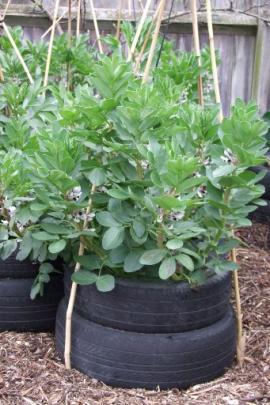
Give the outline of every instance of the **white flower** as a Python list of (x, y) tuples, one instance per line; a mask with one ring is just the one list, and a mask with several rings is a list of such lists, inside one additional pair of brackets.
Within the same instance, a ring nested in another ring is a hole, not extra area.
[(16, 211), (16, 207), (14, 206), (9, 206), (11, 207), (7, 207), (9, 208), (7, 209), (9, 214), (11, 217), (14, 216), (14, 215)]
[(1, 222), (3, 225), (7, 225), (10, 223), (6, 220), (1, 220)]
[(207, 193), (206, 187), (204, 186), (200, 186), (197, 192), (197, 194), (199, 198), (203, 198)]
[(224, 153), (225, 154), (220, 157), (224, 162), (229, 163), (233, 163), (233, 164), (237, 162), (237, 160), (235, 156), (230, 149), (225, 149)]
[(182, 219), (183, 219), (183, 218), (185, 214), (185, 212), (183, 211), (177, 211), (179, 212), (174, 212), (170, 214), (169, 218), (174, 221), (178, 221)]
[(145, 160), (142, 160), (141, 162), (141, 166), (143, 170), (147, 170), (149, 167), (149, 162)]
[(67, 199), (73, 201), (78, 201), (80, 198), (82, 194), (82, 191), (80, 186), (77, 186), (73, 188), (67, 195)]

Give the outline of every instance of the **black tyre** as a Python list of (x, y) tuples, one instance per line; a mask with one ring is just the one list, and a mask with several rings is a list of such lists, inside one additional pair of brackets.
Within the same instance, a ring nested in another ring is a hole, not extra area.
[[(86, 374), (110, 385), (128, 388), (141, 388), (154, 389), (158, 386), (163, 389), (174, 388), (186, 388), (192, 385), (209, 381), (223, 374), (226, 368), (232, 364), (235, 353), (235, 342), (236, 338), (235, 323), (233, 312), (229, 309), (224, 318), (211, 326), (198, 330), (188, 332), (171, 334), (150, 334), (122, 331), (102, 326), (84, 319), (74, 312), (72, 323), (72, 352), (71, 359), (73, 367)], [(63, 299), (58, 310), (56, 324), (56, 347), (58, 352), (63, 360), (64, 347), (66, 304)]]
[(19, 261), (15, 258), (18, 252), (16, 250), (6, 261), (0, 260), (0, 279), (9, 278), (17, 278), (15, 279), (24, 278), (34, 278), (38, 274), (39, 264), (32, 263), (30, 260)]
[(59, 302), (63, 296), (63, 281), (61, 276), (55, 275), (57, 276), (53, 276), (49, 284), (45, 285), (43, 297), (38, 297), (34, 300), (31, 300), (30, 295), (31, 287), (34, 281), (34, 278), (22, 279), (4, 279), (0, 280), (0, 331), (8, 330), (15, 331), (51, 331), (54, 329), (56, 313)]
[(252, 221), (256, 221), (257, 222), (266, 224), (270, 223), (270, 201), (266, 200), (267, 204), (266, 206), (260, 206), (253, 212), (249, 216)]
[[(221, 276), (213, 276), (203, 285), (197, 288), (191, 289), (188, 283), (160, 282), (143, 282), (132, 280), (118, 279), (114, 291), (104, 293), (98, 292), (94, 285), (84, 286), (78, 286), (75, 307), (76, 312), (84, 318), (102, 325), (123, 330), (147, 333), (167, 333), (186, 331), (202, 328), (212, 324), (222, 318), (228, 310), (231, 292), (231, 274), (227, 273)], [(65, 282), (66, 296), (69, 296), (70, 279), (71, 271), (65, 271)]]
[(270, 201), (270, 169), (268, 165), (264, 165), (266, 166), (257, 166), (252, 168), (252, 172), (253, 171), (256, 173), (260, 173), (261, 171), (266, 169), (267, 171), (265, 176), (260, 182), (265, 188), (265, 192), (262, 198), (269, 199)]

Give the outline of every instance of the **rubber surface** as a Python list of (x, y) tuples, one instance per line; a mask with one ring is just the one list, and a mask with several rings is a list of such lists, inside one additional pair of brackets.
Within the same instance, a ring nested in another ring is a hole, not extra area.
[[(232, 364), (234, 358), (236, 334), (235, 321), (232, 310), (229, 309), (224, 318), (211, 326), (198, 330), (188, 332), (171, 334), (150, 334), (122, 331), (102, 326), (84, 319), (78, 313), (73, 313), (72, 328), (72, 354), (71, 359), (73, 367), (86, 374), (113, 386), (128, 388), (141, 388), (154, 389), (158, 386), (162, 389), (175, 388), (186, 388), (195, 384), (207, 382), (223, 374), (226, 368)], [(58, 352), (63, 360), (64, 347), (66, 304), (63, 299), (58, 309), (56, 325), (56, 347)]]
[(54, 330), (56, 313), (59, 302), (63, 296), (63, 281), (61, 276), (56, 275), (51, 278), (50, 283), (46, 284), (44, 290), (44, 295), (33, 300), (31, 300), (30, 295), (31, 287), (34, 281), (34, 278), (18, 279), (4, 279), (0, 280), (0, 331), (10, 330), (11, 331), (50, 331)]
[(265, 188), (265, 192), (262, 198), (269, 199), (270, 201), (270, 169), (268, 165), (264, 165), (266, 166), (256, 166), (251, 169), (253, 171), (256, 173), (258, 173), (262, 171), (263, 170), (267, 169), (266, 175), (265, 176), (260, 182)]
[(270, 201), (268, 200), (266, 200), (267, 204), (266, 206), (260, 206), (253, 212), (249, 215), (249, 218), (253, 221), (255, 221), (261, 223), (266, 223), (264, 224), (270, 223)]
[(30, 260), (19, 261), (15, 258), (18, 252), (16, 250), (6, 261), (0, 260), (0, 279), (7, 278), (34, 278), (38, 274), (39, 264), (35, 264), (30, 261)]
[[(160, 282), (144, 282), (122, 279), (117, 279), (115, 289), (110, 292), (102, 293), (98, 291), (94, 285), (84, 286), (78, 286), (75, 307), (76, 312), (86, 319), (102, 325), (112, 327), (117, 329), (147, 333), (166, 333), (186, 331), (197, 329), (210, 325), (223, 317), (228, 310), (231, 292), (231, 273), (227, 273), (221, 276), (213, 276), (203, 285), (195, 289), (191, 289), (188, 283)], [(65, 284), (66, 296), (69, 297), (70, 276), (72, 271), (65, 271)]]

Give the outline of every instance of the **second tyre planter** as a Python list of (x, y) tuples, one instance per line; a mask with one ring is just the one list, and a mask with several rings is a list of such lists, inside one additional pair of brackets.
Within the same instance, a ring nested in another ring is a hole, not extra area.
[(39, 296), (33, 300), (30, 297), (31, 288), (38, 271), (38, 266), (27, 260), (21, 262), (16, 260), (14, 255), (13, 255), (5, 261), (0, 261), (0, 331), (18, 331), (22, 332), (27, 331), (51, 331), (54, 329), (57, 306), (63, 295), (63, 283), (62, 276), (58, 274), (51, 275), (51, 281), (44, 286), (44, 291), (43, 296)]

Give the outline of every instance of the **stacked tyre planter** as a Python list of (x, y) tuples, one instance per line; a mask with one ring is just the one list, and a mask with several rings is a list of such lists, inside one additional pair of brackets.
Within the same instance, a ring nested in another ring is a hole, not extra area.
[[(162, 389), (177, 387), (185, 388), (195, 384), (206, 382), (223, 374), (226, 368), (230, 366), (234, 358), (236, 337), (234, 316), (230, 305), (231, 275), (212, 276), (207, 283), (196, 289), (191, 289), (187, 283), (130, 281), (121, 279), (117, 281), (115, 289), (108, 293), (99, 293), (94, 286), (78, 286), (76, 301), (72, 321), (72, 343), (71, 358), (72, 366), (86, 374), (110, 385), (129, 388), (142, 388), (153, 389), (158, 386)], [(65, 341), (65, 318), (70, 287), (70, 275), (68, 272), (65, 277), (66, 298), (61, 301), (57, 314), (56, 329), (56, 348), (63, 359)]]
[(62, 277), (58, 274), (52, 275), (51, 280), (44, 288), (44, 293), (42, 297), (40, 296), (33, 300), (30, 297), (31, 288), (38, 271), (38, 265), (32, 263), (26, 260), (22, 262), (16, 260), (15, 254), (5, 261), (0, 261), (0, 331), (50, 331), (54, 330), (56, 313), (57, 307), (63, 295), (63, 284)]
[[(258, 222), (263, 223), (270, 223), (270, 167), (267, 165), (263, 166), (259, 166), (255, 167), (252, 169), (255, 173), (259, 173), (263, 170), (267, 170), (265, 177), (259, 182), (265, 187), (265, 192), (262, 198), (266, 201), (267, 205), (258, 207), (256, 211), (252, 213), (251, 218), (252, 219)], [(269, 154), (267, 158), (270, 158)]]

